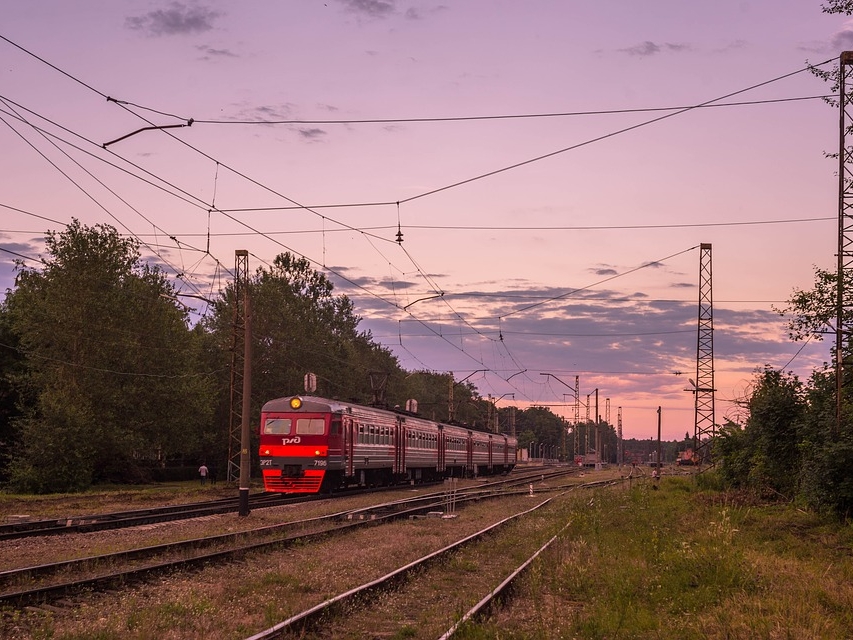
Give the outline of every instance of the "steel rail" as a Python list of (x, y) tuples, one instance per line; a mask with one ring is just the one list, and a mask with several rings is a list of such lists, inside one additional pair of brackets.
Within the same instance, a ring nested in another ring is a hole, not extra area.
[[(109, 513), (18, 522), (0, 525), (0, 541), (4, 540), (38, 536), (57, 535), (123, 528), (158, 522), (164, 522), (218, 514), (236, 510), (237, 497), (203, 502), (191, 503)], [(262, 493), (254, 497), (250, 503), (253, 508), (258, 509), (295, 503), (320, 498), (314, 496), (286, 497), (279, 494)]]
[(461, 619), (456, 623), (441, 636), (438, 640), (450, 640), (462, 626), (470, 620), (473, 620), (480, 616), (491, 604), (496, 599), (505, 593), (514, 583), (517, 579), (525, 573), (532, 564), (565, 530), (571, 524), (571, 520), (555, 535), (518, 567), (497, 586), (484, 597), (473, 607), (463, 615)]
[(471, 542), (478, 540), (515, 519), (528, 514), (551, 502), (555, 497), (550, 497), (533, 507), (506, 518), (466, 537), (409, 563), (385, 575), (330, 598), (267, 629), (248, 637), (244, 640), (267, 640), (279, 637), (288, 632), (296, 630), (299, 624), (298, 632), (307, 632), (319, 622), (323, 616), (338, 607), (342, 606), (374, 591), (383, 589), (396, 582), (405, 579), (414, 570), (422, 568)]
[[(524, 516), (547, 504), (559, 496), (552, 496), (531, 508), (508, 517), (460, 540), (411, 562), (385, 575), (342, 593), (315, 605), (245, 639), (246, 640), (271, 640), (292, 632), (303, 634), (309, 633), (327, 616), (338, 608), (351, 604), (359, 598), (367, 596), (373, 592), (382, 590), (400, 581), (404, 580), (413, 572), (424, 567), (469, 543), (478, 540), (517, 518)], [(564, 493), (579, 488), (593, 488), (612, 485), (622, 481), (617, 479), (598, 481), (573, 486)]]
[[(95, 565), (148, 558), (170, 552), (236, 542), (241, 538), (266, 536), (314, 523), (331, 522), (335, 525), (316, 531), (243, 545), (235, 548), (204, 553), (188, 558), (179, 559), (93, 577), (72, 580), (57, 584), (0, 593), (0, 604), (21, 607), (43, 602), (87, 588), (97, 590), (144, 579), (150, 575), (162, 574), (172, 569), (200, 566), (215, 560), (219, 561), (238, 559), (252, 551), (289, 545), (297, 541), (303, 542), (342, 532), (358, 526), (368, 526), (419, 515), (446, 504), (444, 493), (435, 493), (433, 502), (424, 504), (420, 495), (410, 502), (419, 502), (418, 506), (411, 507), (404, 501), (396, 502), (399, 508), (367, 519), (355, 520), (349, 517), (349, 510), (323, 516), (217, 536), (207, 537), (108, 554), (0, 572), (0, 583), (24, 582), (32, 577), (83, 570)], [(484, 495), (479, 487), (469, 487), (474, 493), (457, 499), (457, 503), (508, 496), (508, 493), (495, 491), (490, 495)]]

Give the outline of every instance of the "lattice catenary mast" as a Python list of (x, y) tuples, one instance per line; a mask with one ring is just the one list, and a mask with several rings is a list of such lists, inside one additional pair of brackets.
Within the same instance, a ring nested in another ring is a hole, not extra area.
[(847, 140), (851, 134), (848, 130), (852, 123), (853, 98), (847, 92), (853, 70), (853, 51), (845, 51), (840, 55), (839, 70), (839, 108), (840, 114), (839, 137), (839, 189), (837, 275), (837, 303), (835, 361), (836, 389), (836, 434), (840, 433), (843, 421), (842, 409), (843, 403), (843, 388), (852, 365), (851, 358), (850, 337), (853, 330), (851, 284), (853, 280), (853, 150)]
[(620, 468), (622, 466), (624, 457), (623, 452), (623, 437), (622, 414), (622, 408), (620, 405), (617, 409), (617, 464)]
[(715, 424), (713, 338), (713, 308), (711, 244), (702, 243), (700, 247), (699, 300), (697, 353), (697, 364), (695, 386), (693, 390), (695, 398), (695, 417), (694, 450), (702, 463), (710, 460), (710, 442), (715, 434)]
[(228, 458), (227, 478), (228, 482), (237, 482), (240, 476), (240, 464), (242, 429), (245, 345), (245, 290), (248, 285), (248, 250), (235, 250), (234, 311), (232, 325), (232, 345), (229, 423)]

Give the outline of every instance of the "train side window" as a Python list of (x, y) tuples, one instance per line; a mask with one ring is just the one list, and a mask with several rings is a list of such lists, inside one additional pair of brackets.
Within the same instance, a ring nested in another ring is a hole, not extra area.
[(357, 440), (360, 444), (365, 442), (365, 435), (364, 437), (365, 428), (363, 424), (359, 424), (358, 427), (358, 433)]
[(268, 434), (281, 435), (287, 435), (291, 433), (292, 421), (290, 418), (267, 418), (264, 423), (263, 433), (266, 435)]
[(296, 433), (302, 435), (321, 435), (325, 433), (325, 420), (322, 418), (297, 418)]
[(332, 420), (330, 427), (330, 435), (338, 435), (341, 431), (341, 419)]

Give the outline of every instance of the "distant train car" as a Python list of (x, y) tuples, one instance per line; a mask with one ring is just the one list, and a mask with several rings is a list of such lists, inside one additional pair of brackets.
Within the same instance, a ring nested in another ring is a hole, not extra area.
[(408, 414), (313, 396), (293, 396), (269, 400), (262, 408), (260, 422), (260, 464), (266, 491), (289, 493), (314, 493), (355, 486), (377, 486), (438, 480), (447, 477), (469, 477), (509, 472), (515, 466), (517, 442), (515, 437), (432, 421)]

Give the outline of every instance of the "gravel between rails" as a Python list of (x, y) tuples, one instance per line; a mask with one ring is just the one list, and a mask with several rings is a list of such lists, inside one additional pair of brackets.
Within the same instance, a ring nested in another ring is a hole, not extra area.
[[(524, 514), (480, 540), (472, 542), (453, 552), (441, 562), (432, 564), (421, 570), (404, 583), (359, 603), (317, 628), (303, 634), (296, 631), (283, 637), (317, 640), (351, 638), (410, 638), (416, 640), (435, 640), (456, 623), (461, 617), (530, 557), (565, 524), (567, 502), (558, 497), (535, 511)], [(523, 507), (527, 510), (543, 501), (541, 495), (536, 501), (528, 501)]]
[[(529, 508), (531, 501), (527, 496), (484, 501), (461, 510), (455, 519), (424, 519), (394, 523), (275, 553), (253, 554), (242, 562), (171, 575), (151, 583), (130, 587), (120, 592), (83, 596), (64, 606), (5, 613), (0, 638), (125, 638), (244, 638), (344, 590), (352, 588), (513, 513)], [(247, 525), (250, 519), (253, 526), (307, 517), (309, 511), (330, 513), (357, 506), (332, 500), (332, 505), (313, 504), (266, 509), (247, 519), (228, 514), (187, 522), (167, 523), (128, 530), (75, 535), (64, 541), (53, 538), (38, 539), (39, 549), (2, 549), (1, 562), (14, 558), (20, 567), (32, 563), (33, 557), (43, 562), (92, 554), (92, 546), (103, 552), (107, 547), (128, 548), (153, 543), (152, 539), (195, 537), (203, 530), (220, 532)], [(379, 501), (375, 495), (345, 499), (371, 505)], [(88, 535), (94, 536), (92, 541), (81, 541)], [(384, 493), (381, 501), (394, 498)]]

